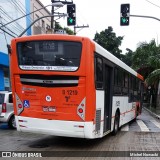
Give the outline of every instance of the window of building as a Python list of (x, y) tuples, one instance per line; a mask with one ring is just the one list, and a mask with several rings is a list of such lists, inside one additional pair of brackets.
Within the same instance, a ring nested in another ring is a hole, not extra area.
[(42, 28), (45, 29), (45, 22), (46, 21), (42, 20)]

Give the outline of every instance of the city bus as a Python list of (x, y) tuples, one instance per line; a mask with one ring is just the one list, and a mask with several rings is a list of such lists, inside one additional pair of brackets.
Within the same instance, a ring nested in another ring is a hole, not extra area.
[(35, 35), (15, 38), (11, 42), (10, 62), (11, 80), (13, 94), (14, 110), (17, 128), (18, 131), (45, 134), (58, 136), (84, 138), (89, 139), (100, 138), (110, 133), (116, 134), (121, 126), (135, 119), (141, 112), (142, 100), (141, 102), (142, 93), (141, 89), (143, 85), (143, 77), (95, 42), (86, 37), (70, 35), (46, 34), (48, 35)]

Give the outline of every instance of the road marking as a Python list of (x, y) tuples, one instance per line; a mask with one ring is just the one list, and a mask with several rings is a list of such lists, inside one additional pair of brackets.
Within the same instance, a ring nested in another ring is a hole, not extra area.
[(121, 128), (121, 131), (129, 131), (129, 125), (127, 124), (125, 125)]
[(150, 130), (148, 128), (142, 120), (138, 120), (135, 122), (137, 122), (141, 130), (141, 131), (148, 132)]
[(149, 120), (154, 124), (159, 128), (160, 128), (160, 123), (155, 120)]

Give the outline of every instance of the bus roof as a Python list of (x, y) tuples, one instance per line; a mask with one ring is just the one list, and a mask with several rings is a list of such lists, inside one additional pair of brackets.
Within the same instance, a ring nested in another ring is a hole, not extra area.
[(142, 76), (135, 71), (119, 59), (112, 54), (106, 50), (101, 46), (95, 42), (94, 41), (95, 45), (95, 49), (97, 53), (101, 53), (99, 54), (101, 55), (109, 60), (118, 66), (122, 68), (132, 74), (139, 78), (139, 79), (144, 80), (143, 76)]

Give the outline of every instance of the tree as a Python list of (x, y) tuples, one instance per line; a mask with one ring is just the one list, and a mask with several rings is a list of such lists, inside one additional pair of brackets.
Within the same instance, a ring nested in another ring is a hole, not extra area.
[(107, 28), (109, 29), (105, 29), (105, 30), (95, 34), (94, 41), (96, 42), (104, 48), (110, 52), (118, 58), (120, 59), (121, 58), (120, 53), (123, 51), (119, 49), (120, 44), (121, 45), (123, 39), (124, 38), (120, 36), (116, 37), (116, 33), (113, 32), (113, 28), (111, 26), (109, 27)]
[(147, 81), (145, 82), (149, 85), (154, 85), (155, 83), (159, 83), (160, 77), (160, 69), (157, 69), (155, 70), (149, 74), (145, 81)]
[[(144, 76), (146, 85), (148, 86), (152, 86), (152, 90), (153, 88), (155, 91), (155, 93), (159, 92), (158, 89), (158, 88), (160, 81), (160, 46), (156, 46), (156, 44), (155, 40), (151, 40), (150, 43), (145, 43), (147, 42), (140, 43), (139, 47), (136, 50), (133, 57), (133, 67), (137, 69), (138, 73), (142, 74)], [(155, 99), (156, 108), (160, 107), (160, 101), (158, 101), (159, 97), (160, 98), (158, 94), (155, 94), (153, 96), (154, 101)], [(156, 102), (157, 99), (157, 103)]]
[(133, 68), (138, 71), (138, 72), (144, 76), (144, 78), (148, 78), (146, 77), (155, 69), (153, 65), (152, 65), (150, 61), (151, 61), (151, 57), (157, 55), (159, 51), (160, 48), (156, 46), (156, 44), (155, 40), (151, 40), (149, 43), (145, 42), (140, 43), (135, 52), (134, 52), (132, 68)]
[(125, 50), (129, 51), (125, 54), (121, 54), (120, 57), (121, 55), (121, 60), (126, 64), (131, 67), (132, 65), (132, 61), (134, 52), (128, 48)]
[(74, 35), (74, 32), (70, 29), (68, 27), (62, 28), (64, 27), (61, 27), (59, 23), (55, 23), (55, 27), (57, 31), (58, 30), (61, 29), (66, 31), (66, 33), (70, 35)]

